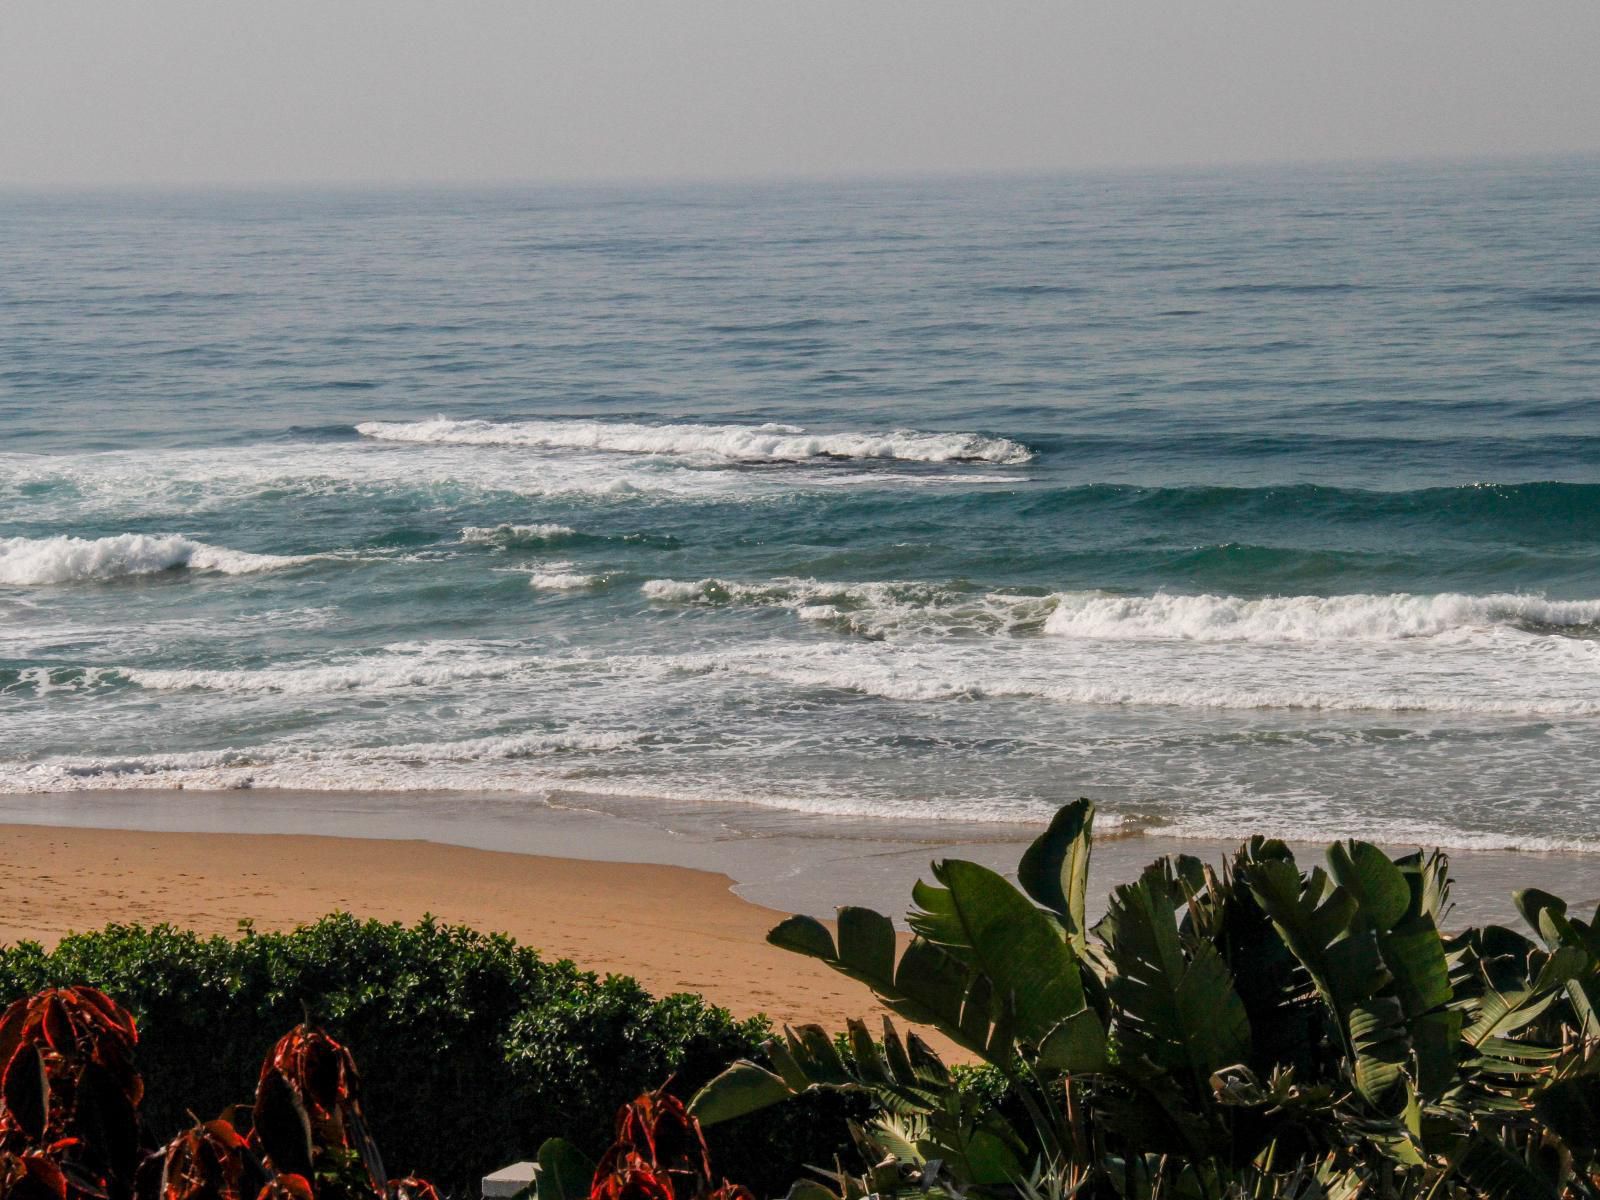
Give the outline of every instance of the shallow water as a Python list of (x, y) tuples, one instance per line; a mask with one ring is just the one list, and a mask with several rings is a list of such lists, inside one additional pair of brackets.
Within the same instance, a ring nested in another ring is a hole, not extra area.
[(1600, 163), (1563, 162), (963, 181), (419, 193), (8, 196), (0, 205), (0, 791), (242, 786), (423, 791), (561, 791), (760, 805), (802, 814), (1016, 822), (1083, 792), (1102, 802), (1102, 825), (1189, 836), (1356, 834), (1475, 847), (1600, 849), (1593, 767), (1600, 742)]

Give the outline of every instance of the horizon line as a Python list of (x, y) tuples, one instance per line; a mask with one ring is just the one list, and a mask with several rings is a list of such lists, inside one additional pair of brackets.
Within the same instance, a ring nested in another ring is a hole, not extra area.
[(1108, 162), (1065, 166), (868, 168), (859, 170), (685, 174), (608, 174), (556, 176), (446, 177), (310, 176), (212, 179), (88, 180), (29, 181), (0, 179), (0, 194), (170, 193), (316, 191), (474, 191), (536, 189), (724, 187), (808, 184), (846, 184), (1047, 179), (1152, 175), (1192, 176), (1219, 173), (1306, 169), (1438, 167), (1600, 161), (1600, 147), (1558, 150), (1288, 157), (1282, 158)]

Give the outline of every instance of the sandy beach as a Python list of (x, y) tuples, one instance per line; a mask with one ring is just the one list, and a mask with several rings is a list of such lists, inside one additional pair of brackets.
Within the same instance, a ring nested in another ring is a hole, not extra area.
[(874, 1010), (865, 991), (820, 966), (765, 944), (764, 933), (784, 915), (737, 898), (727, 876), (670, 866), (607, 863), (479, 850), (421, 842), (246, 834), (191, 834), (4, 826), (0, 839), (0, 939), (53, 942), (65, 934), (117, 923), (170, 923), (208, 933), (233, 933), (246, 918), (262, 929), (286, 929), (335, 910), (410, 923), (430, 912), (441, 921), (510, 934), (552, 958), (568, 958), (594, 972), (631, 974), (656, 993), (697, 992), (745, 1017), (762, 1011), (780, 1022), (819, 1020), (833, 1027)]
[[(447, 922), (507, 933), (553, 957), (567, 957), (588, 970), (632, 974), (654, 993), (696, 992), (742, 1016), (763, 1012), (778, 1022), (818, 1021), (837, 1028), (848, 1017), (879, 1013), (865, 990), (819, 965), (765, 944), (766, 930), (791, 911), (828, 916), (839, 903), (865, 903), (900, 918), (913, 883), (936, 857), (970, 857), (1005, 872), (1013, 867), (1032, 829), (949, 824), (916, 828), (834, 822), (819, 834), (794, 821), (709, 807), (681, 808), (652, 820), (576, 803), (554, 806), (498, 797), (459, 798), (449, 807), (379, 794), (117, 792), (66, 796), (0, 796), (0, 938), (43, 940), (116, 922), (167, 922), (207, 932), (233, 933), (246, 918), (261, 928), (285, 929), (335, 910), (409, 923), (429, 912)], [(1458, 852), (1452, 855), (1458, 922), (1517, 921), (1509, 897), (1514, 888), (1538, 885), (1591, 909), (1600, 890), (1600, 862), (1591, 856)], [(1186, 852), (1218, 862), (1228, 847), (1146, 836), (1097, 839), (1090, 891), (1092, 917), (1102, 909), (1106, 892), (1160, 854)], [(1304, 847), (1302, 862), (1320, 862), (1319, 848)]]

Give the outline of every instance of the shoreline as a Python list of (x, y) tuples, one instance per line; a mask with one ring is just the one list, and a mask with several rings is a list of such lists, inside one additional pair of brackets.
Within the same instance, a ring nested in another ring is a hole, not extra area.
[[(600, 864), (640, 864), (714, 874), (723, 893), (780, 917), (796, 911), (826, 917), (840, 904), (863, 904), (885, 912), (902, 925), (912, 886), (936, 857), (967, 857), (1008, 875), (1041, 827), (947, 820), (942, 822), (811, 816), (738, 804), (691, 804), (564, 792), (542, 798), (513, 793), (431, 792), (327, 792), (272, 790), (188, 791), (131, 789), (61, 793), (0, 794), (0, 826), (196, 835), (298, 836), (429, 845)], [(1566, 898), (1575, 908), (1592, 908), (1600, 897), (1600, 855), (1560, 851), (1450, 850), (1456, 923), (1518, 922), (1510, 893), (1534, 885)], [(1097, 836), (1089, 886), (1090, 918), (1097, 917), (1112, 886), (1134, 879), (1145, 865), (1162, 855), (1186, 853), (1214, 863), (1231, 854), (1238, 843), (1143, 833)], [(1321, 863), (1325, 843), (1290, 842), (1302, 864)]]
[(552, 960), (569, 958), (583, 971), (633, 976), (655, 996), (692, 991), (744, 1018), (765, 1012), (776, 1024), (816, 1021), (842, 1029), (845, 1018), (880, 1012), (867, 991), (818, 964), (764, 943), (764, 932), (785, 915), (735, 897), (727, 875), (656, 864), (608, 863), (452, 846), (426, 841), (251, 833), (177, 833), (12, 824), (0, 826), (0, 941), (33, 940), (51, 945), (68, 933), (93, 931), (111, 923), (151, 925), (169, 923), (205, 934), (235, 935), (245, 919), (261, 930), (287, 930), (336, 911), (410, 925), (429, 914), (444, 923), (510, 935)]

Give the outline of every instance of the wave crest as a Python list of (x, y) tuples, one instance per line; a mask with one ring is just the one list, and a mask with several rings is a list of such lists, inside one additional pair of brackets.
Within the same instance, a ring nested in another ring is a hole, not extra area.
[(177, 535), (129, 534), (90, 539), (64, 535), (41, 538), (0, 538), (0, 585), (33, 586), (104, 580), (157, 573), (182, 568), (233, 575), (261, 572), (305, 563), (313, 556), (283, 556), (251, 553), (210, 545)]
[(1034, 452), (1017, 442), (968, 432), (933, 433), (912, 431), (811, 433), (797, 426), (770, 424), (757, 426), (677, 424), (656, 425), (586, 421), (530, 421), (502, 422), (441, 417), (415, 422), (362, 422), (354, 428), (368, 438), (391, 441), (589, 450), (639, 454), (659, 454), (738, 462), (800, 462), (819, 459), (885, 460), (935, 463), (972, 462), (1018, 464), (1030, 461)]
[(1395, 641), (1507, 627), (1533, 632), (1587, 632), (1600, 624), (1600, 600), (1554, 601), (1531, 595), (1499, 594), (1479, 596), (1451, 593), (1431, 595), (1397, 594), (1303, 595), (1252, 599), (1218, 595), (1168, 595), (1121, 597), (1095, 593), (1059, 594), (1056, 606), (1044, 623), (1044, 632), (1053, 636), (1129, 640), (1171, 639), (1214, 642), (1241, 641), (1272, 642)]

